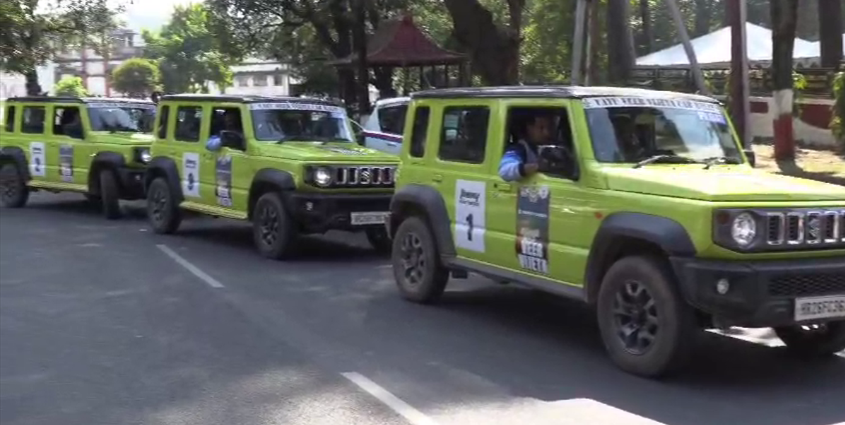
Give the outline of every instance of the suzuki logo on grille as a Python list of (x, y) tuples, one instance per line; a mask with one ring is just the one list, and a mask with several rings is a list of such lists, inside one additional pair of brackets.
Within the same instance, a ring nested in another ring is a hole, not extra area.
[(360, 183), (363, 184), (370, 184), (371, 182), (371, 172), (369, 168), (365, 167), (364, 167), (360, 169)]
[(786, 213), (782, 212), (770, 212), (766, 214), (765, 228), (766, 234), (766, 243), (771, 246), (779, 246), (785, 243), (789, 245), (825, 245), (845, 242), (845, 211), (833, 210), (825, 211), (794, 211)]
[(393, 185), (394, 167), (338, 167), (336, 172), (338, 176), (337, 184), (344, 185)]

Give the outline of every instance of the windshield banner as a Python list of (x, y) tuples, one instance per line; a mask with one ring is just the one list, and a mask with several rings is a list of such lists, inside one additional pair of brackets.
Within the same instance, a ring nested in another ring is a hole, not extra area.
[(88, 108), (101, 109), (144, 109), (155, 110), (157, 106), (153, 104), (133, 103), (115, 103), (97, 102), (92, 103), (87, 103)]
[(583, 99), (583, 104), (585, 109), (609, 108), (622, 107), (657, 107), (698, 111), (722, 114), (719, 105), (712, 103), (675, 99), (666, 99), (635, 97), (591, 97)]
[(317, 104), (294, 102), (275, 102), (271, 103), (255, 103), (249, 104), (249, 110), (287, 110), (306, 111), (331, 112), (335, 117), (335, 114), (341, 114), (345, 116), (345, 109), (341, 107), (333, 105)]

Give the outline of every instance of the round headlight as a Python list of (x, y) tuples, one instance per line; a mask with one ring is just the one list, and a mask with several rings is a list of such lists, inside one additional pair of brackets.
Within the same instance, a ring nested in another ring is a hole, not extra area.
[(748, 213), (742, 213), (735, 218), (732, 225), (731, 234), (735, 242), (742, 247), (747, 246), (752, 243), (756, 235), (756, 222), (753, 216)]
[(147, 149), (141, 151), (140, 158), (144, 163), (149, 163), (152, 158), (150, 151)]
[(331, 173), (328, 169), (324, 168), (319, 168), (315, 170), (314, 177), (314, 182), (319, 186), (325, 187), (330, 185), (332, 181), (332, 177)]

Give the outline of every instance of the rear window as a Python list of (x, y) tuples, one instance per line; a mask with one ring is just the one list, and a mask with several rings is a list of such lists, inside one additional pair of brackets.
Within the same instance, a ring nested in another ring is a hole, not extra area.
[(381, 132), (401, 135), (404, 131), (405, 119), (408, 107), (407, 103), (402, 105), (393, 105), (382, 107), (378, 109), (378, 116)]

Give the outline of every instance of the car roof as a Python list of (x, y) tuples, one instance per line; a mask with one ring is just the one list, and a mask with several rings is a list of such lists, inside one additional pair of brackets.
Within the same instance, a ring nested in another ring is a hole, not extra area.
[(307, 97), (281, 96), (243, 95), (227, 94), (216, 95), (200, 94), (175, 94), (162, 96), (160, 100), (163, 102), (167, 101), (210, 102), (233, 103), (253, 103), (286, 102), (313, 103), (337, 106), (341, 106), (339, 102), (323, 99)]
[(411, 102), (411, 97), (406, 96), (402, 97), (397, 97), (378, 99), (375, 104), (375, 106), (388, 106), (400, 104), (405, 104)]
[(78, 97), (56, 96), (26, 96), (24, 97), (15, 97), (7, 99), (7, 102), (46, 102), (67, 103), (82, 103), (86, 104), (99, 103), (116, 103), (139, 104), (153, 104), (153, 102), (149, 100), (144, 100), (125, 98), (95, 97)]
[(620, 96), (660, 98), (685, 100), (714, 103), (720, 103), (716, 99), (709, 97), (695, 94), (635, 88), (615, 87), (603, 87), (593, 86), (589, 87), (575, 86), (527, 86), (518, 86), (476, 87), (434, 89), (412, 93), (411, 98), (428, 99), (473, 98), (573, 98), (577, 99), (591, 97)]

